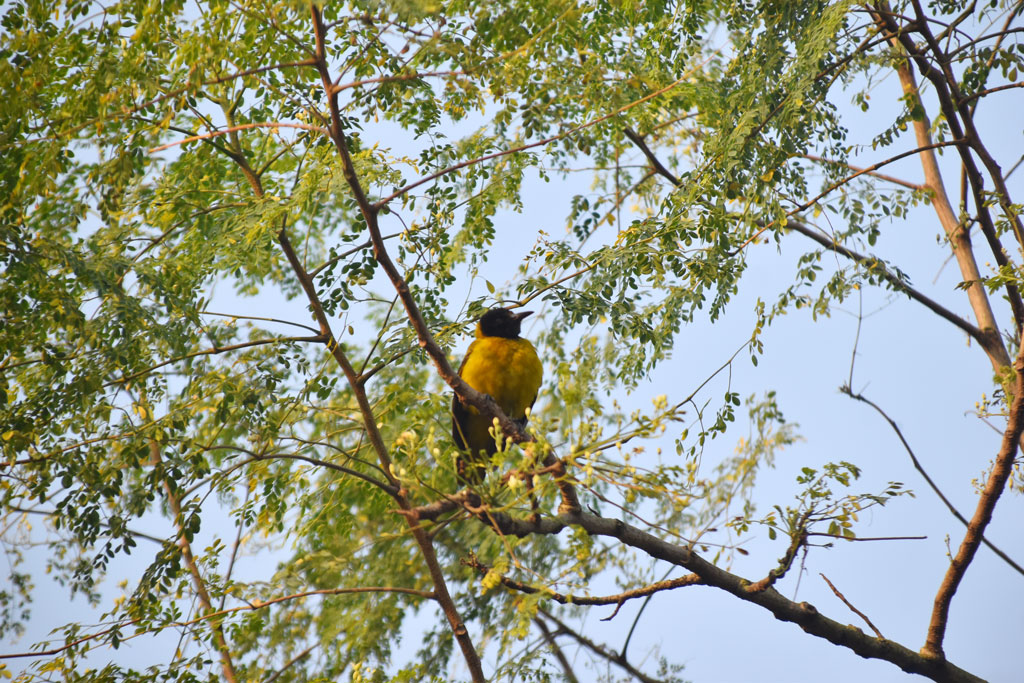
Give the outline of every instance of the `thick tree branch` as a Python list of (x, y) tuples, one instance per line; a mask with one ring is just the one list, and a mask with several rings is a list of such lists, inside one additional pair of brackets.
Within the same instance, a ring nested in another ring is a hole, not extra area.
[[(328, 69), (325, 42), (325, 29), (320, 10), (314, 3), (310, 7), (316, 44), (316, 67), (328, 100), (330, 119), (330, 134), (340, 157), (343, 174), (369, 228), (376, 258), (394, 284), (411, 320), (420, 325), (416, 329), (423, 347), (432, 343), (441, 362), (451, 370), (443, 353), (430, 335), (408, 288), (387, 254), (377, 222), (377, 212), (369, 203), (354, 168), (343, 129), (338, 100)], [(432, 580), (437, 601), (445, 615), (475, 683), (483, 683), (486, 679), (479, 656), (457, 607), (448, 590), (446, 581), (431, 540), (424, 529), (411, 516), (406, 516), (406, 521), (423, 557)], [(363, 385), (357, 373), (333, 337), (329, 345), (357, 399), (371, 445), (377, 453), (386, 474), (393, 484), (399, 484), (391, 474), (391, 460), (380, 433)], [(292, 252), (288, 259), (297, 273), (302, 273), (309, 286), (308, 292), (312, 291), (311, 302), (316, 300), (315, 287)], [(411, 508), (403, 488), (395, 498), (402, 510)]]
[(956, 555), (952, 560), (936, 596), (926, 642), (921, 652), (933, 657), (943, 658), (943, 643), (951, 601), (984, 536), (984, 531), (990, 522), (995, 506), (1006, 487), (1007, 480), (1011, 474), (1024, 426), (1024, 346), (1013, 365), (1016, 373), (1007, 426), (1003, 436), (1001, 447), (984, 488), (979, 498), (975, 513), (968, 525), (964, 538)]
[[(1011, 267), (1010, 261), (999, 239), (997, 230), (988, 207), (983, 177), (970, 151), (982, 145), (971, 120), (967, 104), (959, 111), (953, 102), (960, 99), (955, 79), (946, 81), (953, 74), (940, 71), (934, 67), (923, 50), (917, 46), (908, 31), (912, 29), (923, 30), (926, 37), (930, 35), (926, 27), (922, 28), (919, 21), (907, 26), (897, 24), (886, 3), (882, 2), (875, 7), (873, 15), (881, 30), (895, 35), (901, 47), (915, 63), (920, 73), (932, 83), (946, 122), (953, 137), (966, 143), (957, 147), (965, 173), (970, 185), (977, 210), (978, 222), (999, 267)], [(1016, 286), (1008, 282), (1006, 286), (1007, 297), (1014, 315), (1015, 324), (1018, 329), (1024, 322), (1024, 303)], [(965, 124), (969, 127), (966, 134), (959, 118), (962, 113), (966, 113)], [(1021, 242), (1019, 221), (1013, 223)], [(934, 55), (939, 59), (943, 56), (941, 50)], [(1000, 204), (1009, 197), (1000, 195)], [(951, 93), (951, 87), (957, 94)]]
[[(385, 490), (396, 492), (392, 495), (401, 508), (407, 509), (409, 504), (401, 485), (391, 472), (391, 460), (363, 386), (343, 350), (335, 338), (313, 281), (291, 244), (283, 223), (278, 235), (278, 241), (309, 302), (321, 333), (321, 339), (342, 369), (357, 401), (368, 439), (378, 457), (389, 486)], [(456, 607), (449, 593), (433, 547), (425, 532), (411, 517), (407, 517), (412, 534), (420, 548), (434, 585), (433, 595), (446, 615), (475, 681), (485, 681), (478, 656)], [(322, 74), (326, 74), (326, 59), (323, 40), (323, 26), (319, 10), (311, 6), (317, 42), (317, 54), (313, 63)], [(254, 173), (243, 156), (233, 157), (257, 196), (263, 197), (263, 189), (259, 176)], [(331, 137), (337, 140), (335, 133), (341, 134), (336, 97), (331, 100), (332, 108), (332, 124)], [(357, 200), (366, 201), (357, 183), (353, 190), (358, 191)], [(354, 177), (351, 161), (346, 152), (347, 170)]]
[[(357, 174), (349, 151), (336, 92), (332, 91), (333, 87), (324, 54), (323, 27), (318, 10), (313, 6), (314, 23), (317, 31), (317, 66), (328, 101), (330, 116), (330, 133), (342, 165), (342, 171), (369, 231), (375, 258), (393, 285), (402, 303), (420, 345), (432, 360), (440, 376), (455, 392), (464, 403), (474, 406), (485, 416), (497, 418), (504, 434), (515, 443), (532, 442), (532, 437), (518, 424), (507, 417), (492, 398), (477, 391), (464, 382), (448, 361), (447, 356), (434, 339), (406, 281), (390, 258), (379, 225), (378, 217), (380, 209), (388, 200), (382, 200), (373, 205), (368, 199)], [(562, 507), (579, 508), (577, 493), (568, 479), (564, 463), (550, 453), (545, 453), (544, 462), (555, 466), (555, 481), (563, 498)]]
[[(966, 291), (978, 325), (989, 336), (989, 343), (984, 347), (996, 372), (1009, 366), (1010, 358), (1002, 339), (973, 251), (969, 231), (958, 219), (948, 198), (934, 150), (923, 148), (932, 144), (931, 125), (927, 113), (913, 119), (913, 126), (918, 146), (921, 150), (920, 158), (925, 178), (925, 186), (931, 193), (931, 202), (949, 242), (960, 269), (962, 280), (967, 284)], [(907, 62), (901, 60), (896, 68), (904, 94), (920, 105), (920, 97), (915, 79)]]
[[(751, 591), (751, 582), (727, 571), (702, 558), (688, 546), (670, 543), (619, 520), (605, 518), (579, 511), (531, 520), (519, 519), (503, 513), (493, 512), (479, 518), (501, 533), (523, 537), (533, 534), (555, 535), (570, 526), (576, 526), (595, 536), (611, 537), (652, 557), (687, 569), (699, 576), (704, 584), (726, 591), (744, 601), (755, 604), (771, 612), (776, 619), (796, 624), (807, 633), (851, 650), (861, 656), (890, 662), (906, 672), (919, 674), (936, 681), (980, 683), (981, 679), (939, 657), (925, 656), (897, 643), (865, 635), (861, 630), (826, 617), (808, 602), (798, 603), (788, 599), (772, 587), (759, 591)], [(438, 505), (429, 509), (425, 506), (412, 511), (422, 519), (440, 514)]]
[[(1024, 225), (1012, 201), (1000, 167), (983, 143), (979, 132), (974, 124), (973, 113), (969, 104), (969, 99), (962, 94), (959, 83), (952, 67), (952, 61), (932, 34), (929, 24), (925, 19), (925, 12), (919, 0), (911, 0), (918, 20), (917, 25), (918, 33), (923, 36), (939, 65), (948, 89), (939, 94), (941, 102), (945, 96), (949, 99), (943, 105), (956, 110), (964, 127), (969, 144), (984, 166), (995, 187), (998, 202), (1006, 218), (1011, 224), (1020, 249), (1024, 251)], [(931, 73), (937, 78), (937, 72), (932, 68)], [(951, 131), (955, 122), (950, 121)], [(967, 153), (962, 150), (961, 154)]]

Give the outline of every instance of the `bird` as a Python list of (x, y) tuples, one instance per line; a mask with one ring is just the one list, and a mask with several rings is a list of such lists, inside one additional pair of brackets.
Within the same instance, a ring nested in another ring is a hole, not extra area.
[[(543, 379), (543, 366), (533, 344), (520, 336), (522, 320), (532, 314), (532, 310), (515, 313), (505, 308), (492, 308), (481, 317), (476, 328), (476, 338), (469, 347), (458, 372), (465, 382), (476, 390), (493, 398), (506, 416), (524, 428), (528, 419), (527, 412), (535, 402)], [(455, 395), (452, 402), (452, 433), (455, 444), (464, 454), (457, 460), (457, 472), (463, 480), (479, 484), (483, 480), (485, 461), (497, 451), (496, 439), (489, 432), (492, 420), (481, 415), (476, 408), (465, 404)]]

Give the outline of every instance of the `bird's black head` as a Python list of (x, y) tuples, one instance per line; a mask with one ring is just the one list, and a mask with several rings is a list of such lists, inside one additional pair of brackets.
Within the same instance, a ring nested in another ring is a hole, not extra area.
[(479, 319), (478, 331), (480, 336), (504, 337), (510, 339), (515, 339), (519, 337), (522, 319), (532, 314), (532, 310), (516, 313), (504, 308), (495, 308), (490, 310)]

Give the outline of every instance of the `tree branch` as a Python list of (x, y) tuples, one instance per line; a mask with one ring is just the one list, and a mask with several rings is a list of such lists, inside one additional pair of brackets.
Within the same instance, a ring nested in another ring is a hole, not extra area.
[[(879, 406), (859, 393), (853, 393), (848, 384), (844, 386), (839, 390), (854, 399), (865, 403), (873, 408), (890, 424), (910, 457), (915, 468), (922, 476), (930, 487), (951, 512), (965, 527), (969, 526), (968, 522), (946, 497), (924, 469), (906, 440), (898, 426)], [(1014, 569), (1024, 576), (1024, 569), (986, 538), (982, 537), (982, 542), (987, 546), (998, 556)]]
[(836, 596), (852, 611), (863, 619), (876, 635), (880, 639), (884, 639), (884, 637), (867, 616), (855, 607), (844, 596), (823, 573), (819, 573), (824, 580)]
[[(897, 643), (868, 636), (859, 629), (846, 625), (824, 616), (811, 604), (804, 602), (798, 603), (788, 599), (772, 587), (759, 591), (750, 591), (751, 582), (703, 559), (688, 546), (670, 543), (619, 520), (604, 518), (581, 511), (561, 513), (553, 517), (542, 517), (535, 520), (522, 520), (503, 513), (491, 512), (485, 518), (477, 517), (502, 533), (522, 537), (533, 534), (554, 535), (571, 526), (580, 527), (591, 535), (611, 537), (652, 557), (686, 568), (700, 577), (704, 584), (723, 590), (744, 601), (755, 604), (771, 612), (776, 619), (797, 624), (807, 633), (851, 650), (861, 656), (890, 662), (906, 672), (919, 674), (936, 681), (981, 683), (981, 679), (942, 658), (923, 655)], [(427, 517), (427, 510), (419, 508), (420, 517)]]
[[(817, 163), (845, 167), (857, 173), (861, 173), (873, 177), (916, 191), (928, 190), (928, 186), (914, 183), (889, 175), (867, 170), (854, 165), (810, 154), (800, 154), (801, 157)], [(919, 145), (932, 144), (930, 139), (925, 144), (919, 141)]]
[[(921, 150), (920, 159), (925, 178), (925, 186), (931, 193), (931, 203), (943, 228), (958, 264), (963, 282), (967, 283), (966, 293), (979, 327), (988, 333), (989, 341), (987, 346), (983, 345), (996, 372), (1009, 366), (1010, 358), (1002, 339), (974, 254), (970, 238), (970, 233), (957, 217), (948, 198), (934, 150)], [(907, 63), (900, 60), (896, 68), (904, 94), (923, 108), (915, 78)], [(915, 117), (912, 123), (918, 147), (923, 148), (932, 143), (931, 124), (927, 115), (923, 113), (920, 117)], [(898, 42), (894, 36), (893, 42), (896, 46)]]
[(228, 352), (270, 344), (307, 342), (322, 343), (326, 340), (321, 334), (316, 336), (294, 336), (263, 339), (224, 346), (218, 346), (185, 354), (181, 356), (166, 360), (138, 372), (107, 382), (102, 386), (106, 387), (116, 384), (123, 384), (144, 375), (166, 366), (188, 359), (206, 355), (216, 355)]
[(607, 649), (603, 646), (590, 640), (575, 630), (570, 628), (563, 622), (547, 611), (542, 608), (538, 610), (540, 615), (554, 623), (559, 629), (553, 635), (565, 634), (587, 649), (621, 668), (643, 683), (663, 683), (661, 680), (648, 676), (630, 664), (626, 658)]
[(569, 662), (561, 648), (557, 643), (555, 636), (550, 630), (544, 620), (540, 617), (535, 617), (534, 621), (542, 633), (552, 652), (561, 666), (566, 679), (567, 683), (579, 683), (577, 678)]
[[(420, 345), (431, 359), (441, 377), (455, 392), (461, 401), (477, 408), (484, 416), (497, 418), (503, 433), (515, 443), (533, 441), (532, 437), (517, 423), (509, 419), (492, 398), (475, 390), (466, 383), (451, 366), (444, 351), (438, 346), (425, 321), (407, 283), (390, 258), (379, 225), (378, 217), (380, 209), (391, 199), (382, 200), (373, 205), (368, 199), (355, 170), (344, 131), (336, 92), (332, 92), (333, 87), (323, 51), (323, 39), (319, 11), (314, 6), (312, 10), (317, 28), (318, 54), (317, 65), (328, 100), (330, 115), (330, 133), (342, 165), (342, 171), (369, 231), (375, 259), (389, 278), (401, 301)], [(564, 462), (549, 453), (545, 453), (544, 462), (555, 466), (554, 477), (563, 499), (562, 506), (568, 508), (580, 508), (576, 491), (568, 480)], [(426, 182), (427, 178), (408, 187)]]
[(320, 127), (307, 124), (276, 122), (256, 122), (230, 126), (225, 129), (192, 136), (173, 142), (149, 149), (150, 154), (156, 153), (172, 147), (196, 141), (208, 139), (237, 132), (241, 130), (256, 128), (292, 128), (317, 132), (327, 135), (328, 131)]
[(453, 165), (406, 185), (376, 202), (373, 207), (378, 210), (393, 200), (409, 192), (414, 188), (462, 168), (480, 163), (491, 159), (518, 153), (535, 147), (542, 146), (569, 136), (619, 115), (638, 105), (655, 98), (678, 86), (681, 82), (690, 76), (689, 72), (672, 83), (641, 98), (631, 102), (610, 113), (588, 122), (579, 125), (556, 135), (537, 141), (461, 162)]
[[(355, 171), (343, 129), (337, 94), (328, 70), (325, 42), (325, 30), (320, 9), (312, 3), (310, 9), (316, 45), (316, 65), (328, 103), (330, 118), (330, 136), (334, 143), (341, 161), (343, 174), (369, 228), (376, 258), (392, 280), (405, 306), (410, 319), (421, 324), (416, 330), (420, 337), (422, 347), (431, 342), (441, 361), (447, 366), (447, 360), (428, 332), (407, 285), (398, 273), (387, 254), (377, 222), (377, 212), (368, 201)], [(484, 683), (486, 679), (479, 656), (457, 607), (449, 592), (431, 540), (425, 531), (412, 517), (406, 516), (406, 521), (421, 552), (432, 580), (437, 601), (445, 615), (475, 683)], [(359, 405), (370, 442), (380, 459), (386, 475), (391, 483), (400, 486), (391, 473), (391, 460), (377, 426), (376, 421), (357, 373), (333, 337), (330, 343), (331, 350), (342, 369)], [(311, 301), (315, 301), (316, 295), (312, 282), (292, 251), (289, 259), (297, 273), (302, 273), (309, 286), (307, 293), (312, 292)], [(411, 507), (402, 488), (395, 497), (401, 509), (406, 510)]]
[[(964, 122), (968, 127), (967, 135), (961, 125), (958, 108), (953, 103), (960, 96), (951, 94), (950, 88), (956, 89), (955, 77), (948, 83), (947, 76), (952, 77), (951, 73), (943, 73), (933, 67), (922, 50), (918, 48), (906, 29), (911, 28), (923, 31), (922, 35), (930, 36), (926, 27), (922, 28), (920, 20), (902, 28), (894, 20), (886, 2), (881, 2), (873, 9), (873, 15), (881, 30), (891, 33), (915, 63), (920, 73), (932, 83), (942, 111), (953, 137), (967, 144), (957, 147), (977, 207), (979, 224), (999, 267), (1010, 267), (1010, 261), (998, 237), (998, 232), (989, 212), (983, 178), (970, 151), (979, 142), (968, 111)], [(1016, 286), (1008, 282), (1006, 286), (1007, 297), (1014, 315), (1015, 324), (1018, 329), (1024, 324), (1024, 303)], [(1015, 228), (1020, 239), (1019, 222), (1015, 222)], [(935, 56), (942, 57), (941, 49)], [(1000, 196), (1001, 202), (1007, 198)]]
[(293, 657), (269, 677), (262, 682), (264, 683), (273, 683), (291, 667), (309, 655), (321, 643), (317, 642), (310, 646), (309, 646)]
[(807, 520), (807, 512), (801, 518), (799, 530), (792, 535), (791, 542), (784, 556), (780, 558), (778, 567), (771, 569), (766, 577), (748, 587), (751, 592), (760, 592), (773, 585), (788, 572), (800, 548), (806, 544), (807, 533), (804, 527)]
[[(535, 594), (540, 593), (553, 600), (562, 604), (583, 605), (587, 606), (612, 605), (620, 606), (629, 600), (648, 596), (661, 591), (682, 587), (703, 584), (701, 578), (693, 573), (679, 578), (657, 582), (617, 594), (605, 596), (582, 596), (561, 594), (545, 588), (538, 588), (504, 576), (501, 577), (501, 582), (506, 588), (527, 594)], [(468, 566), (485, 575), (491, 569), (474, 555), (466, 559), (461, 560), (462, 564)]]
[[(260, 610), (281, 603), (313, 596), (371, 593), (396, 593), (431, 599), (437, 599), (433, 592), (403, 587), (367, 586), (363, 587), (319, 589), (276, 597), (265, 601), (259, 600), (248, 601), (245, 605), (219, 610), (185, 621), (174, 621), (169, 623), (143, 629), (131, 635), (120, 638), (121, 642), (167, 628), (186, 628), (213, 619), (219, 619), (235, 613)], [(141, 622), (142, 618), (135, 618), (103, 631), (82, 637), (58, 647), (40, 651), (6, 654), (0, 654), (0, 660), (31, 657), (48, 656), (59, 654), (85, 642), (96, 639), (120, 629)]]
[[(891, 284), (896, 290), (904, 293), (910, 298), (925, 306), (966, 333), (980, 344), (990, 356), (998, 355), (1000, 347), (1005, 351), (997, 330), (981, 330), (918, 290), (907, 284), (884, 265), (881, 260), (875, 257), (862, 255), (844, 246), (797, 220), (789, 220), (786, 225), (786, 229), (791, 229), (815, 241), (822, 246), (851, 260), (875, 273)], [(640, 142), (640, 148), (651, 163), (652, 167), (673, 184), (679, 186), (680, 180), (663, 166), (655, 155), (639, 136), (630, 131), (625, 134), (632, 140), (634, 135)], [(877, 164), (867, 169), (859, 169), (857, 175), (866, 173), (884, 164)], [(901, 155), (906, 156), (913, 153), (922, 152), (921, 148)], [(813, 202), (801, 206), (800, 210), (807, 209)], [(762, 231), (767, 229), (771, 225), (762, 226)], [(939, 145), (928, 145), (930, 150)]]
[[(188, 536), (185, 530), (180, 498), (170, 480), (165, 478), (163, 482), (169, 508), (178, 532), (178, 543), (184, 563), (191, 577), (199, 603), (204, 611), (203, 618), (210, 620), (214, 643), (220, 659), (222, 674), (228, 683), (234, 683), (237, 679), (230, 650), (222, 626), (222, 620), (216, 611), (192, 550)], [(150, 441), (150, 455), (154, 464), (159, 464), (161, 460), (160, 446), (154, 441)]]
[[(1000, 167), (982, 142), (981, 136), (974, 124), (972, 112), (968, 104), (969, 98), (964, 97), (948, 56), (944, 52), (932, 33), (928, 22), (924, 20), (924, 10), (919, 0), (911, 0), (918, 20), (917, 31), (925, 40), (941, 68), (942, 76), (948, 89), (937, 90), (937, 95), (944, 106), (957, 112), (965, 130), (969, 146), (975, 152), (987, 171), (995, 187), (997, 199), (1006, 219), (1012, 227), (1020, 249), (1024, 250), (1024, 226), (1017, 210), (1013, 204)], [(952, 132), (956, 123), (955, 116), (949, 123)], [(933, 68), (929, 69), (934, 78), (938, 78), (938, 72)], [(961, 149), (961, 154), (966, 155), (965, 151)]]
[(931, 657), (943, 657), (943, 643), (951, 601), (983, 538), (985, 528), (990, 523), (995, 506), (1006, 487), (1006, 483), (1012, 471), (1024, 426), (1024, 345), (1013, 365), (1016, 374), (1012, 401), (1010, 406), (1008, 423), (1003, 436), (1001, 447), (984, 488), (979, 498), (975, 513), (971, 520), (956, 556), (952, 559), (936, 596), (926, 642), (921, 651)]

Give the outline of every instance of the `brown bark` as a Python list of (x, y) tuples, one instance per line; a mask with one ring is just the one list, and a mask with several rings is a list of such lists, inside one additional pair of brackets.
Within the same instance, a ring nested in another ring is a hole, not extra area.
[[(970, 284), (965, 288), (979, 328), (992, 341), (984, 347), (994, 370), (1001, 371), (1010, 365), (1011, 360), (999, 334), (999, 330), (973, 251), (969, 233), (957, 218), (947, 195), (934, 149), (925, 149), (919, 154), (925, 179), (924, 185), (931, 193), (931, 202), (949, 242), (959, 267), (963, 281)], [(902, 60), (897, 66), (897, 71), (904, 94), (915, 101), (920, 102), (916, 81), (908, 63)], [(926, 113), (912, 122), (918, 147), (925, 148), (932, 144), (930, 121)], [(899, 45), (894, 37), (893, 43)]]
[[(212, 614), (216, 612), (195, 558), (192, 552), (191, 545), (182, 527), (182, 512), (181, 501), (168, 480), (164, 480), (163, 484), (167, 498), (169, 508), (178, 530), (178, 544), (186, 567), (190, 574), (197, 598), (204, 615)], [(222, 620), (218, 617), (211, 617), (211, 627), (213, 640), (221, 662), (222, 675), (228, 683), (233, 683), (237, 680), (230, 651), (223, 631)], [(154, 441), (150, 446), (150, 453), (153, 464), (158, 464), (161, 460), (159, 447)]]
[(619, 520), (604, 518), (584, 512), (566, 512), (553, 517), (531, 521), (518, 519), (499, 513), (491, 513), (487, 516), (499, 532), (522, 537), (531, 534), (558, 534), (568, 526), (578, 526), (592, 535), (612, 537), (653, 557), (685, 568), (699, 576), (704, 584), (724, 590), (740, 599), (757, 605), (771, 612), (776, 619), (796, 624), (807, 633), (849, 649), (863, 657), (887, 661), (910, 673), (919, 674), (933, 680), (952, 683), (981, 683), (981, 679), (940, 657), (926, 656), (895, 642), (867, 635), (858, 628), (838, 622), (823, 615), (811, 603), (791, 601), (772, 587), (759, 591), (750, 591), (751, 582), (727, 571), (704, 559), (688, 547), (668, 542)]
[[(319, 301), (314, 285), (288, 241), (283, 229), (280, 235), (281, 244), (312, 305), (321, 328), (328, 336), (328, 348), (342, 369), (358, 403), (369, 442), (377, 454), (388, 481), (399, 489), (394, 499), (403, 511), (411, 508), (404, 490), (391, 473), (391, 460), (365, 392), (364, 384), (334, 336)], [(341, 121), (336, 92), (329, 76), (324, 38), (325, 29), (320, 11), (315, 4), (310, 6), (316, 43), (315, 65), (320, 76), (329, 103), (330, 117), (330, 134), (341, 160), (343, 174), (371, 232), (375, 256), (385, 269), (395, 270), (385, 250), (377, 224), (377, 214), (368, 201), (357, 176), (348, 149)], [(449, 591), (430, 538), (425, 531), (412, 516), (406, 515), (405, 519), (425, 561), (434, 586), (434, 596), (443, 611), (466, 663), (473, 681), (483, 683), (486, 679), (479, 656)], [(404, 303), (412, 300), (408, 287), (403, 280), (395, 286)], [(425, 323), (414, 305), (411, 311), (407, 305), (408, 315), (425, 328)]]
[(951, 601), (983, 538), (984, 532), (991, 519), (996, 503), (1004, 490), (1012, 469), (1024, 427), (1024, 346), (1013, 365), (1016, 373), (1008, 422), (1000, 449), (958, 551), (952, 560), (936, 596), (926, 641), (921, 651), (931, 657), (943, 658), (943, 643)]

